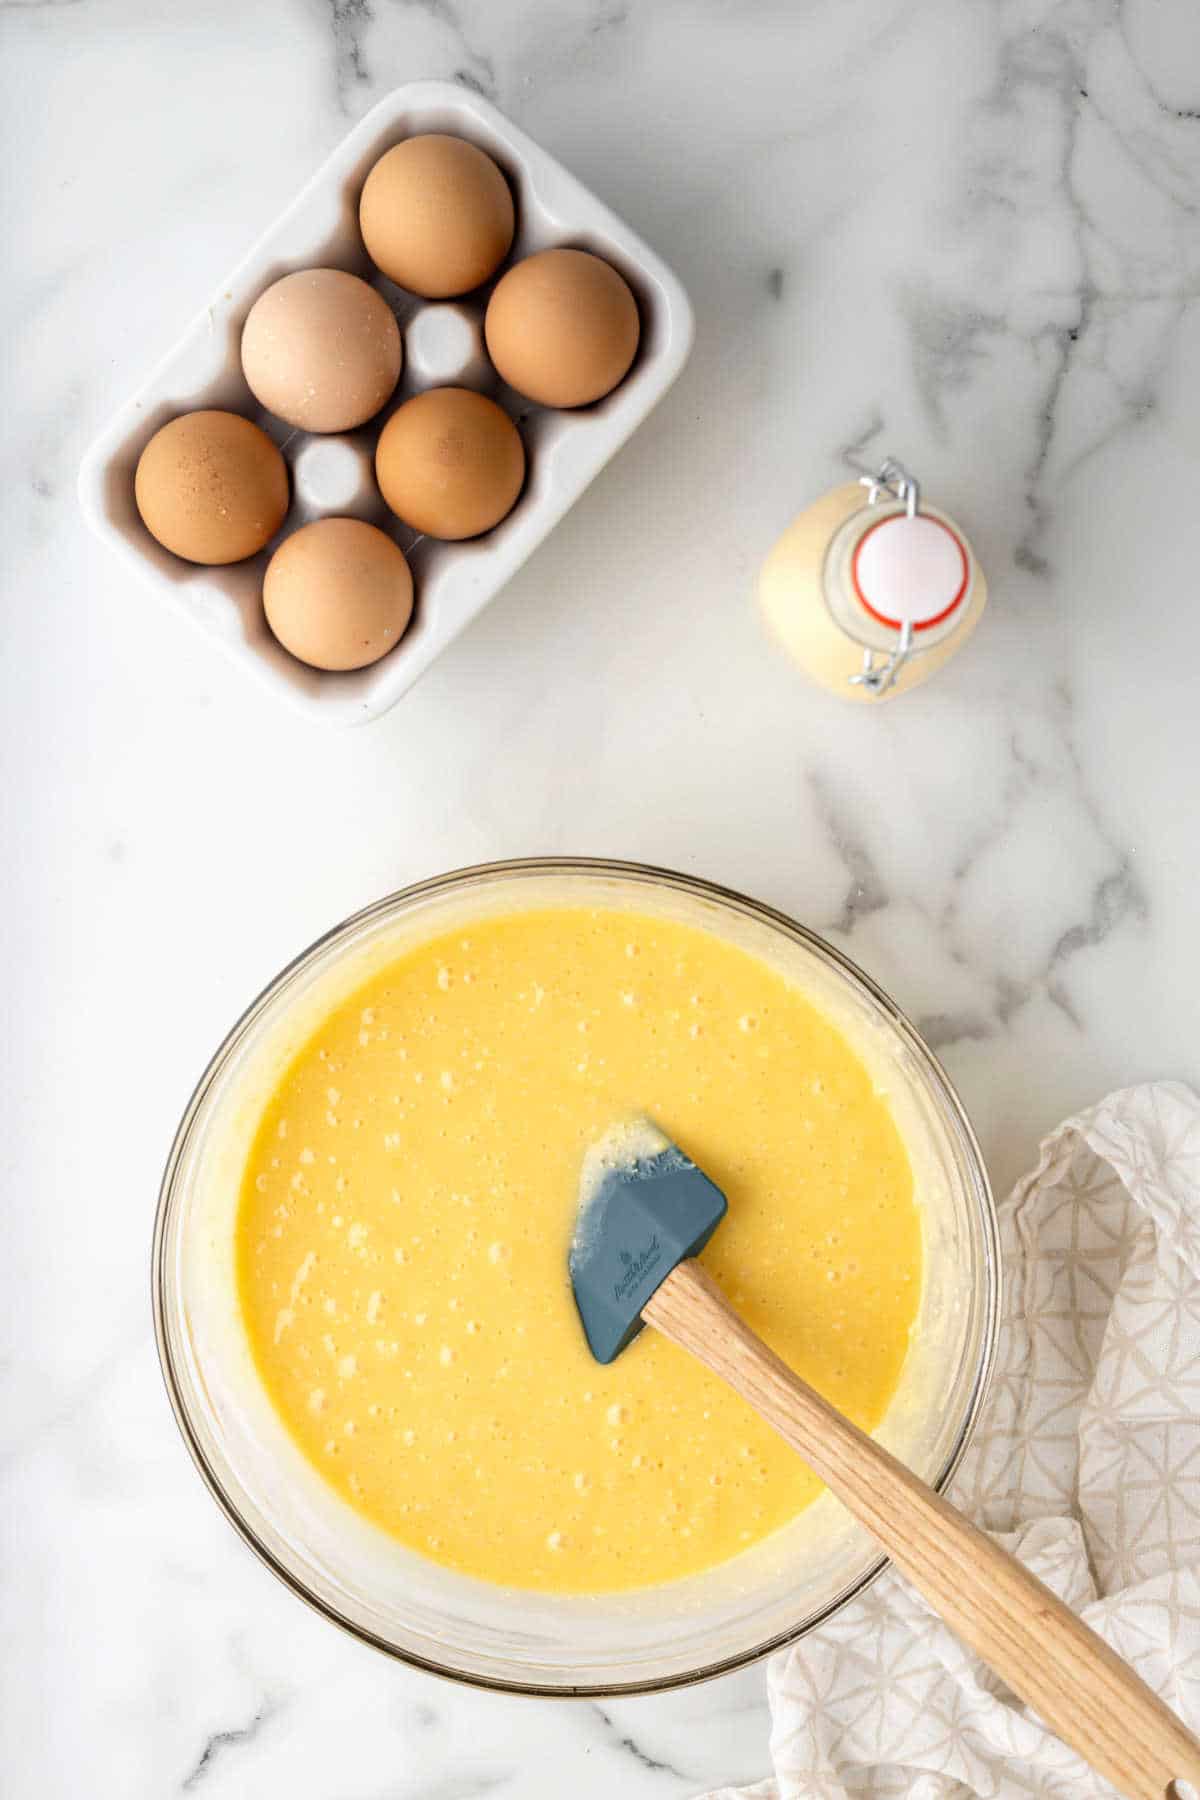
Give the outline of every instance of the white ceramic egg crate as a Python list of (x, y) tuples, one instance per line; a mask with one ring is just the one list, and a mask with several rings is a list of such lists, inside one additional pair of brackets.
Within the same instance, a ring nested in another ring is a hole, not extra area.
[[(386, 711), (512, 576), (671, 385), (687, 358), (693, 334), (692, 310), (680, 283), (657, 256), (579, 182), (485, 100), (451, 83), (417, 83), (397, 89), (364, 118), (229, 278), (136, 396), (121, 409), (85, 456), (79, 479), (81, 503), (92, 529), (125, 556), (155, 591), (219, 643), (227, 655), (296, 706), (333, 724), (362, 723)], [(242, 375), (239, 340), (250, 306), (271, 283), (295, 269), (338, 267), (369, 279), (392, 304), (406, 342), (400, 386), (377, 420), (351, 435), (323, 437), (296, 431), (257, 404)], [(488, 152), (503, 169), (515, 197), (517, 225), (513, 249), (491, 283), (462, 300), (426, 303), (382, 278), (367, 258), (358, 228), (358, 198), (368, 172), (388, 148), (410, 135), (435, 131), (461, 136)], [(641, 327), (638, 352), (628, 375), (612, 393), (585, 409), (558, 412), (536, 407), (499, 382), (482, 349), (482, 320), (490, 288), (513, 262), (554, 244), (592, 250), (621, 272), (637, 298)], [(201, 408), (224, 408), (255, 420), (282, 448), (292, 480), (292, 505), (280, 533), (262, 553), (242, 563), (213, 568), (188, 564), (161, 547), (145, 529), (134, 503), (134, 471), (145, 443), (169, 418)], [(413, 621), (398, 646), (370, 668), (344, 673), (319, 672), (295, 660), (270, 633), (260, 601), (264, 568), (281, 539), (313, 518), (340, 514), (362, 517), (390, 531), (410, 559), (417, 596)], [(480, 539), (453, 543), (421, 538), (389, 513), (374, 484), (373, 453), (379, 429), (398, 404), (423, 388), (451, 384), (474, 387), (496, 399), (517, 422), (527, 455), (527, 482), (511, 514)]]

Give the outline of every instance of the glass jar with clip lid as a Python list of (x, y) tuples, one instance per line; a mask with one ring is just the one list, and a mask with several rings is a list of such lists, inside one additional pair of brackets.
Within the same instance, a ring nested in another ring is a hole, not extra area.
[(759, 600), (772, 633), (808, 678), (844, 698), (868, 703), (890, 698), (929, 679), (965, 643), (979, 621), (987, 599), (986, 582), (965, 534), (949, 516), (924, 501), (918, 480), (896, 461), (889, 458), (876, 474), (834, 489), (796, 518), (769, 554), (759, 581)]

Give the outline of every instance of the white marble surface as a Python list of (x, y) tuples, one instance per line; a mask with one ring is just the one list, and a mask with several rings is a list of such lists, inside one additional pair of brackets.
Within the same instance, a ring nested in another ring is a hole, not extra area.
[[(194, 1076), (237, 1010), (283, 960), (329, 923), (390, 887), (471, 860), (552, 849), (641, 857), (713, 875), (785, 907), (848, 947), (928, 1029), (978, 1122), (998, 1185), (1030, 1161), (1039, 1132), (1112, 1085), (1152, 1075), (1200, 1079), (1195, 911), (1200, 423), (1200, 13), (1190, 0), (632, 0), (284, 0), (0, 3), (5, 212), (2, 576), (3, 936), (8, 991), (0, 1067), (6, 1230), (0, 1267), (5, 1578), (1, 1787), (10, 1794), (467, 1800), (479, 1794), (677, 1796), (768, 1769), (762, 1670), (672, 1697), (595, 1707), (477, 1697), (391, 1665), (309, 1616), (241, 1548), (196, 1480), (168, 1414), (150, 1338), (146, 1255), (159, 1166)], [(90, 435), (354, 118), (394, 84), (426, 74), (476, 83), (627, 217), (677, 268), (697, 305), (698, 348), (678, 388), (507, 591), (387, 719), (361, 732), (331, 735), (266, 702), (86, 539), (73, 499), (74, 468)], [(804, 688), (762, 639), (748, 597), (757, 562), (793, 510), (840, 475), (846, 449), (900, 452), (972, 531), (995, 597), (975, 642), (928, 690), (868, 716)]]

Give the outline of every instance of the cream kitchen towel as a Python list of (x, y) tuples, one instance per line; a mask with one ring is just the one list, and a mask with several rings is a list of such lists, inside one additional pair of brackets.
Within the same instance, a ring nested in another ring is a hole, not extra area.
[[(1123, 1090), (1063, 1125), (1043, 1144), (1040, 1161), (1000, 1208), (1005, 1294), (996, 1376), (980, 1427), (951, 1491), (958, 1504), (1011, 1548), (1117, 1649), (1192, 1727), (1200, 1731), (1200, 1100), (1182, 1085), (1161, 1083)], [(747, 1790), (722, 1790), (707, 1800), (985, 1800), (1106, 1800), (1114, 1791), (1060, 1744), (964, 1649), (900, 1580), (890, 1573), (834, 1621), (774, 1660), (769, 1668), (774, 1778)]]

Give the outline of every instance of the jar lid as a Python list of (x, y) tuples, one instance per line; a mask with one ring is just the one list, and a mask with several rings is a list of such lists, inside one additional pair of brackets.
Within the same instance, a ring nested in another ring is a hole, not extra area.
[(880, 623), (898, 630), (909, 624), (916, 633), (943, 623), (964, 602), (970, 582), (970, 566), (966, 548), (956, 533), (938, 519), (919, 513), (893, 515), (870, 527), (860, 540), (852, 558), (851, 573), (855, 593), (868, 613)]

